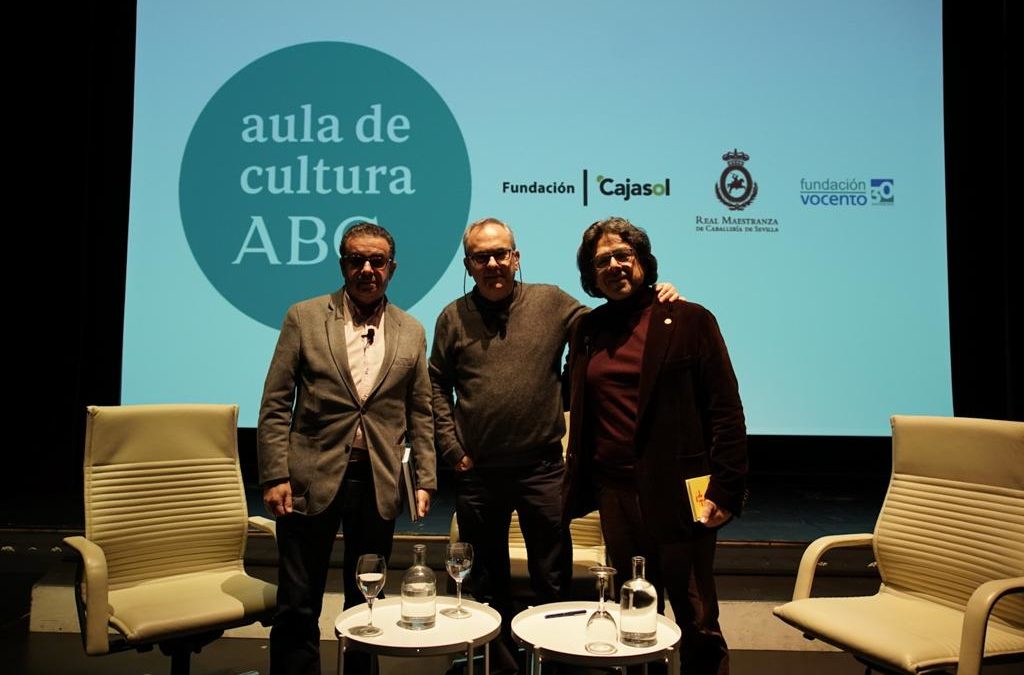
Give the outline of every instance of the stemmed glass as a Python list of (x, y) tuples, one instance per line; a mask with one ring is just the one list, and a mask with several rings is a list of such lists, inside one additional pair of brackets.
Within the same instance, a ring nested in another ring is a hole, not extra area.
[(381, 635), (383, 631), (372, 624), (372, 607), (374, 602), (384, 585), (386, 574), (386, 563), (382, 556), (374, 554), (365, 554), (360, 556), (357, 562), (355, 572), (357, 585), (367, 601), (369, 612), (368, 625), (356, 626), (350, 629), (351, 634), (362, 637), (372, 637)]
[(456, 583), (458, 600), (457, 606), (440, 610), (443, 615), (456, 619), (468, 618), (472, 614), (462, 606), (462, 596), (461, 589), (463, 580), (468, 574), (472, 566), (473, 558), (473, 548), (471, 544), (465, 542), (449, 543), (446, 548), (446, 563), (447, 571)]
[(616, 643), (618, 635), (616, 625), (612, 616), (605, 608), (605, 601), (606, 589), (617, 570), (611, 567), (603, 566), (589, 567), (589, 571), (597, 577), (597, 586), (599, 598), (598, 608), (589, 618), (586, 627), (586, 650), (591, 653), (603, 655), (612, 654), (617, 651)]

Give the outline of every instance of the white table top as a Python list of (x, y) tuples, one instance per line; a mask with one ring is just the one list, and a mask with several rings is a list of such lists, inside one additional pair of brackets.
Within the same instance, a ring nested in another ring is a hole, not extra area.
[[(537, 651), (570, 663), (583, 664), (620, 664), (625, 665), (650, 661), (657, 655), (677, 645), (681, 637), (681, 631), (675, 623), (662, 615), (658, 615), (657, 638), (655, 645), (648, 647), (631, 647), (618, 642), (616, 652), (608, 655), (598, 655), (585, 651), (585, 629), (588, 618), (599, 607), (597, 602), (574, 601), (547, 604), (531, 608), (517, 614), (512, 620), (511, 627), (516, 639)], [(546, 614), (585, 609), (584, 613), (568, 617), (545, 618)], [(606, 603), (606, 608), (619, 626), (619, 606), (615, 603)]]
[(399, 626), (401, 603), (400, 597), (392, 597), (375, 601), (373, 609), (373, 625), (382, 628), (383, 634), (373, 637), (353, 636), (349, 629), (368, 623), (368, 606), (364, 604), (346, 610), (337, 617), (335, 624), (335, 635), (349, 642), (359, 643), (361, 650), (387, 655), (437, 654), (465, 652), (469, 646), (479, 646), (499, 635), (501, 616), (491, 607), (463, 598), (463, 607), (473, 615), (464, 619), (454, 619), (441, 614), (440, 610), (446, 607), (454, 607), (457, 603), (455, 598), (438, 595), (436, 623), (432, 628), (421, 630), (411, 630)]

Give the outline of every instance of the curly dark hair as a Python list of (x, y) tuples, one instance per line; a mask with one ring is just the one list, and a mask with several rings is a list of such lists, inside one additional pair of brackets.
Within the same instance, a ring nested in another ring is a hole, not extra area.
[(585, 231), (577, 255), (577, 262), (582, 288), (590, 296), (601, 298), (605, 297), (598, 287), (596, 282), (597, 272), (592, 262), (598, 242), (604, 234), (615, 234), (634, 249), (636, 257), (644, 272), (644, 286), (652, 286), (657, 282), (658, 276), (657, 258), (652, 254), (650, 239), (643, 229), (620, 217), (611, 217), (591, 224)]
[(390, 248), (390, 257), (393, 261), (396, 256), (396, 248), (394, 239), (388, 230), (381, 226), (370, 222), (363, 221), (354, 224), (347, 228), (343, 234), (339, 248), (339, 255), (344, 257), (346, 244), (351, 238), (359, 236), (369, 236), (382, 238), (386, 240)]

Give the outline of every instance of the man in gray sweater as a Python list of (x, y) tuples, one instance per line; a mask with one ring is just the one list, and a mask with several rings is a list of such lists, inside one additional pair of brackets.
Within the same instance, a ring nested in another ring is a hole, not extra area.
[[(564, 469), (561, 440), (565, 432), (561, 391), (561, 360), (572, 323), (588, 309), (556, 286), (515, 282), (520, 259), (510, 227), (495, 218), (486, 218), (468, 225), (463, 238), (466, 269), (476, 283), (471, 292), (447, 305), (437, 319), (429, 369), (432, 386), (437, 451), (456, 471), (456, 511), (461, 539), (474, 545), (475, 557), (469, 585), (476, 599), (488, 603), (503, 615), (503, 640), (495, 648), (496, 671), (515, 671), (509, 622), (514, 614), (511, 597), (508, 534), (512, 510), (517, 511), (526, 545), (531, 586), (540, 604), (560, 600), (571, 580), (571, 543), (561, 515), (561, 488)], [(676, 299), (679, 295), (669, 286), (660, 290), (659, 299)]]

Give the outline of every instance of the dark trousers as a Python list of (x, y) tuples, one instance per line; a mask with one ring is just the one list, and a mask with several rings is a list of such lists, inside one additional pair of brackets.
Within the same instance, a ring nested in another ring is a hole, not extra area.
[(511, 634), (510, 622), (515, 613), (510, 588), (511, 583), (508, 535), (512, 511), (516, 510), (526, 544), (531, 588), (538, 603), (554, 602), (562, 599), (571, 581), (571, 545), (568, 529), (562, 524), (561, 491), (564, 464), (559, 458), (524, 467), (476, 468), (457, 474), (456, 508), (460, 539), (474, 546), (474, 562), (466, 585), (477, 601), (489, 603), (503, 618), (502, 639), (491, 646), (496, 670), (505, 671), (515, 670), (514, 643)]
[(277, 519), (277, 540), (279, 557), (278, 606), (270, 636), (271, 674), (276, 675), (320, 675), (320, 632), (318, 622), (322, 607), (331, 550), (340, 524), (344, 535), (343, 580), (345, 609), (366, 602), (355, 582), (355, 566), (360, 555), (370, 553), (390, 558), (395, 522), (380, 518), (369, 462), (350, 463), (335, 499), (323, 512), (311, 516), (295, 513)]
[(649, 534), (636, 491), (632, 489), (600, 486), (597, 490), (600, 515), (607, 553), (613, 567), (617, 568), (616, 583), (618, 587), (632, 576), (632, 556), (641, 555), (646, 559), (646, 577), (658, 591), (658, 612), (664, 613), (665, 593), (671, 602), (676, 621), (683, 633), (680, 654), (682, 672), (688, 675), (728, 675), (729, 667), (727, 646), (718, 623), (719, 610), (713, 572), (713, 566), (717, 532), (695, 525), (692, 538), (672, 543), (659, 543)]

